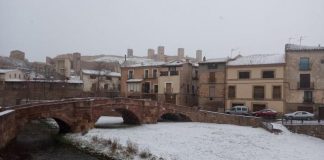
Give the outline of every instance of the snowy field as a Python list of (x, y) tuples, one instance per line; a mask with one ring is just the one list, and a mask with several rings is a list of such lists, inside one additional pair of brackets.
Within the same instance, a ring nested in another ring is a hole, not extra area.
[[(296, 134), (292, 133), (287, 130), (280, 124), (274, 124), (274, 127), (284, 131), (278, 135), (272, 134), (260, 128), (255, 128), (221, 124), (199, 123), (188, 122), (184, 123), (163, 123), (144, 125), (134, 127), (113, 129), (91, 129), (88, 134), (83, 136), (76, 134), (69, 135), (81, 141), (88, 141), (94, 136), (107, 139), (118, 138), (124, 146), (127, 140), (130, 140), (138, 145), (141, 150), (147, 148), (155, 155), (168, 159), (187, 160), (264, 160), (323, 160), (324, 154), (324, 141), (320, 139), (304, 135)], [(122, 118), (101, 117), (96, 124), (105, 125), (108, 123), (117, 123), (122, 121)]]

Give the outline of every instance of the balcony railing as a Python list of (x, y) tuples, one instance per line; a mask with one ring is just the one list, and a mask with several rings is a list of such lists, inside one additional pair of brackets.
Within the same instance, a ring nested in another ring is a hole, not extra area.
[(314, 82), (307, 83), (303, 83), (297, 82), (298, 89), (314, 89)]
[(179, 75), (179, 71), (161, 71), (160, 74), (160, 76), (175, 76)]
[(158, 77), (155, 75), (150, 74), (148, 75), (143, 75), (143, 79), (153, 79)]
[(311, 98), (307, 97), (308, 98), (304, 97), (303, 102), (306, 103), (313, 103), (313, 98), (309, 97)]
[(170, 71), (170, 76), (174, 76), (179, 75), (179, 71)]

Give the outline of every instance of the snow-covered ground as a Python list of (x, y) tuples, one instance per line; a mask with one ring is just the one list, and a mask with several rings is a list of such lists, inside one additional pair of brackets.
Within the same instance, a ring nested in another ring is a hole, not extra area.
[[(116, 129), (93, 129), (83, 136), (79, 134), (68, 135), (80, 141), (89, 141), (93, 136), (97, 136), (101, 138), (108, 139), (118, 138), (125, 147), (127, 139), (137, 143), (141, 151), (147, 147), (153, 154), (167, 159), (190, 160), (248, 160), (285, 160), (289, 159), (300, 160), (322, 160), (324, 156), (324, 141), (320, 139), (304, 135), (291, 133), (280, 124), (274, 124), (274, 127), (284, 131), (278, 135), (270, 133), (260, 128), (245, 127), (232, 125), (204, 123), (187, 122), (185, 123), (166, 123), (150, 124), (133, 127), (120, 128)], [(113, 123), (121, 122), (122, 118), (101, 117), (97, 124), (104, 125), (108, 122)]]

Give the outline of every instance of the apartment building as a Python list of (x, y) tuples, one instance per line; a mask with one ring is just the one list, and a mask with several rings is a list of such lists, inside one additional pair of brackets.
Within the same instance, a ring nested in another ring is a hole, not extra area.
[(270, 108), (282, 113), (284, 112), (285, 101), (284, 84), (285, 60), (285, 56), (278, 54), (262, 54), (258, 55), (242, 56), (234, 60), (229, 62), (228, 63), (226, 71), (226, 108), (229, 109), (234, 106), (241, 105), (248, 106), (250, 111), (257, 111), (266, 108)]
[(229, 59), (230, 58), (216, 58), (218, 59), (213, 59), (205, 60), (205, 59), (201, 62), (199, 64), (199, 72), (198, 70), (199, 76), (199, 89), (198, 93), (199, 99), (199, 105), (202, 109), (207, 110), (213, 111), (224, 112), (225, 107), (225, 103), (226, 75), (226, 64)]
[(286, 44), (285, 48), (286, 68), (286, 74), (285, 79), (287, 83), (285, 89), (287, 94), (286, 97), (286, 112), (289, 112), (299, 110), (308, 111), (317, 114), (322, 118), (324, 118), (324, 47), (316, 46), (303, 46), (291, 44)]

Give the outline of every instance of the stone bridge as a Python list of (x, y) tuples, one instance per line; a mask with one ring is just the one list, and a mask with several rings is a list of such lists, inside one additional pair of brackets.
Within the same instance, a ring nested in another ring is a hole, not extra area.
[(229, 124), (258, 127), (262, 126), (261, 118), (252, 117), (229, 115), (215, 112), (203, 111), (196, 108), (175, 105), (173, 104), (159, 103), (155, 101), (123, 98), (115, 98), (111, 99), (107, 98), (75, 98), (73, 99), (69, 99), (28, 104), (8, 107), (3, 108), (0, 114), (0, 148), (4, 147), (9, 142), (16, 137), (16, 136), (26, 123), (32, 120), (43, 118), (53, 118), (58, 124), (60, 129), (60, 133), (75, 132), (85, 132), (94, 127), (95, 122), (102, 116), (109, 115), (112, 111), (117, 112), (123, 117), (124, 123), (133, 124), (150, 124), (157, 123), (161, 117), (179, 117), (183, 120), (187, 121), (198, 122)]

